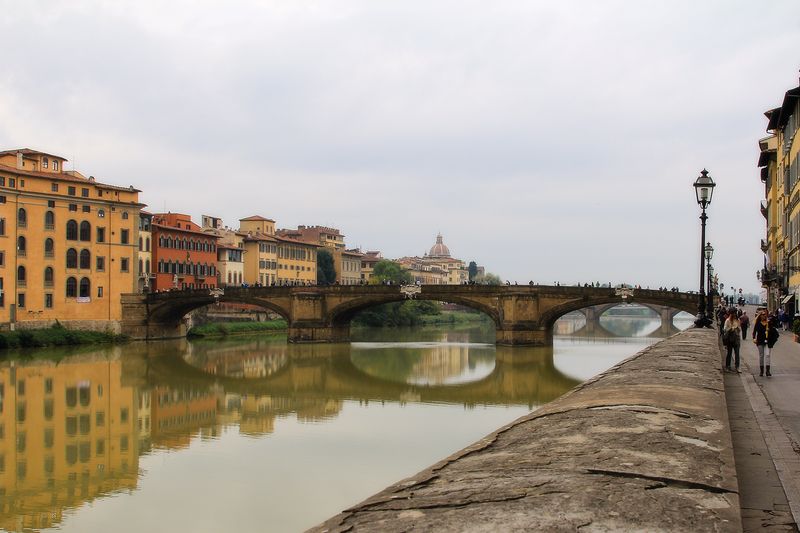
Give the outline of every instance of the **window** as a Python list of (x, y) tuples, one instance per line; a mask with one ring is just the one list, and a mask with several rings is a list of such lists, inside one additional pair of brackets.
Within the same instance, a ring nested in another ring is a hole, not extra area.
[(79, 420), (79, 431), (81, 435), (87, 435), (90, 431), (90, 417), (87, 413), (83, 415), (80, 415)]
[(104, 271), (105, 269), (105, 257), (103, 256), (97, 256), (96, 259), (96, 270), (99, 271)]
[(121, 216), (123, 220), (128, 220), (129, 216), (128, 212), (127, 211), (123, 211)]
[[(58, 192), (59, 186), (57, 183), (52, 183), (51, 186), (51, 191), (54, 192)], [(55, 165), (55, 162), (54, 163)]]
[(51, 208), (55, 208), (55, 201), (51, 200), (48, 200), (48, 207)]
[(120, 422), (123, 423), (127, 423), (129, 416), (129, 411), (127, 407), (123, 408), (121, 408), (120, 413)]
[(66, 253), (66, 268), (70, 269), (71, 268), (73, 269), (78, 267), (78, 252), (73, 248), (69, 248)]
[(48, 266), (44, 271), (44, 283), (45, 287), (52, 287), (54, 282), (54, 272), (53, 268)]
[(18, 236), (17, 249), (18, 255), (22, 257), (26, 256), (26, 240), (24, 236), (20, 236), (19, 238)]
[(46, 420), (52, 420), (54, 413), (54, 402), (53, 398), (49, 398), (44, 400), (44, 416)]
[(17, 269), (17, 280), (23, 287), (26, 281), (26, 270), (24, 266), (19, 266)]
[(150, 239), (148, 236), (145, 241), (145, 251), (151, 251), (150, 247), (151, 245)]
[(129, 242), (129, 230), (127, 229), (122, 229), (120, 238), (122, 244), (128, 244)]
[(98, 411), (96, 414), (96, 418), (95, 425), (98, 427), (104, 427), (105, 425), (105, 415), (103, 411)]
[(52, 394), (53, 392), (53, 379), (51, 378), (46, 378), (44, 382), (45, 395), (46, 394)]
[(0, 204), (4, 204), (7, 203), (7, 199), (5, 195), (0, 195)]
[(53, 230), (55, 226), (55, 216), (53, 211), (48, 210), (45, 214), (45, 217), (44, 221), (45, 225), (45, 229), (49, 230)]
[(27, 225), (27, 213), (25, 209), (23, 208), (19, 208), (18, 211), (18, 226), (21, 227), (26, 227)]
[(73, 298), (77, 296), (77, 283), (76, 278), (72, 277), (68, 277), (66, 281), (66, 297)]
[(76, 444), (72, 444), (65, 447), (65, 458), (68, 465), (74, 465), (77, 461), (78, 452)]
[(78, 223), (74, 220), (68, 220), (66, 227), (66, 240), (78, 240)]
[(25, 388), (26, 383), (24, 379), (19, 379), (17, 382), (17, 395), (20, 396), (24, 396), (26, 387)]
[[(26, 299), (25, 298), (25, 293), (19, 293), (18, 296), (18, 303), (17, 301), (18, 308), (25, 308)], [(21, 287), (22, 286), (26, 285), (24, 283), (20, 283)]]
[(105, 228), (103, 227), (97, 227), (96, 230), (96, 242), (101, 243), (105, 242)]
[(129, 270), (129, 258), (121, 258), (120, 267), (121, 272), (128, 272)]
[(91, 269), (90, 263), (91, 259), (91, 255), (88, 249), (83, 249), (80, 251), (79, 262), (79, 268), (84, 269)]
[(53, 306), (53, 294), (51, 293), (45, 293), (45, 299), (44, 304), (45, 308), (52, 308)]
[(96, 452), (95, 452), (97, 456), (103, 456), (105, 452), (105, 440), (103, 439), (97, 439), (95, 448)]
[(91, 224), (87, 221), (82, 221), (80, 224), (80, 229), (79, 240), (84, 241), (90, 241), (91, 237)]
[(89, 189), (87, 188), (82, 188), (81, 191), (81, 196), (84, 197), (89, 197)]
[(59, 162), (56, 160), (55, 159), (52, 163), (52, 170), (57, 171), (59, 166)]
[(46, 448), (52, 448), (54, 444), (54, 430), (51, 428), (46, 428), (44, 434), (44, 444)]
[(87, 385), (79, 387), (79, 397), (80, 405), (85, 407), (89, 405), (90, 401), (90, 387)]
[(97, 296), (98, 298), (102, 298), (103, 296), (103, 288), (102, 286), (98, 286)]
[(76, 212), (78, 211), (78, 207), (77, 204), (72, 204), (71, 202), (68, 207), (69, 211)]
[(45, 257), (48, 257), (52, 258), (54, 255), (54, 241), (52, 238), (48, 238), (45, 240), (44, 249), (44, 253)]
[(43, 157), (42, 162), (42, 167), (45, 169), (47, 169), (49, 165), (49, 160), (47, 157)]
[(5, 218), (0, 218), (0, 236), (4, 235), (6, 234), (5, 229)]
[(82, 212), (87, 213), (89, 213), (91, 210), (90, 206), (88, 205), (82, 205)]
[(84, 298), (90, 298), (90, 280), (85, 277), (80, 279), (79, 293), (79, 297)]
[(77, 195), (76, 194), (76, 188), (73, 186), (68, 186), (68, 195), (73, 196)]

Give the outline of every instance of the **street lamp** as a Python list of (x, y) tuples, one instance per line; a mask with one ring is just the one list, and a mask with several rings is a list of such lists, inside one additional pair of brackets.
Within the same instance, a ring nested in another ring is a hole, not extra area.
[(697, 202), (701, 207), (702, 210), (700, 218), (701, 222), (701, 247), (700, 270), (700, 290), (698, 306), (698, 315), (694, 325), (697, 327), (711, 327), (712, 323), (706, 314), (705, 289), (705, 276), (703, 259), (706, 253), (705, 238), (706, 223), (707, 219), (706, 210), (712, 199), (715, 184), (712, 178), (708, 176), (708, 171), (704, 168), (700, 175), (693, 184), (695, 190)]
[(711, 260), (713, 257), (714, 249), (710, 242), (705, 245), (704, 254), (706, 260), (707, 276), (707, 297), (706, 312), (708, 317), (710, 318), (714, 316), (713, 307), (713, 296), (711, 282), (713, 274), (713, 268), (711, 265)]

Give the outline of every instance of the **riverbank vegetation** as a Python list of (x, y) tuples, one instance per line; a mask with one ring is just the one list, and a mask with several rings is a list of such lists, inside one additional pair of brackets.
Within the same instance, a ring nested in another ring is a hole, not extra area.
[(224, 322), (210, 323), (191, 328), (187, 334), (188, 337), (222, 337), (232, 335), (252, 334), (270, 332), (286, 331), (287, 327), (287, 321), (280, 319), (261, 322)]
[(50, 328), (9, 331), (0, 333), (0, 350), (8, 349), (38, 347), (112, 343), (125, 342), (130, 339), (126, 336), (108, 332), (73, 330), (68, 329), (57, 323)]

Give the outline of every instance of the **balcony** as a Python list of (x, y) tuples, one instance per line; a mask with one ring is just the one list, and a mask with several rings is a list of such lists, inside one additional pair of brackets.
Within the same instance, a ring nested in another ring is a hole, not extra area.
[(761, 214), (766, 218), (768, 218), (768, 206), (766, 201), (762, 200), (760, 204), (760, 206)]
[(761, 239), (761, 249), (763, 253), (767, 253), (767, 252), (769, 248), (769, 243), (767, 240), (763, 239)]
[(760, 280), (764, 286), (777, 282), (779, 280), (780, 276), (776, 268), (772, 267), (773, 268), (765, 268), (760, 270), (758, 276)]

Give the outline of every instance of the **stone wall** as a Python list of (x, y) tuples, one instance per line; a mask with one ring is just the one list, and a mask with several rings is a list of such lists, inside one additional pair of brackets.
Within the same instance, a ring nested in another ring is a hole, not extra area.
[(523, 530), (548, 531), (607, 530), (741, 531), (738, 491), (716, 331), (692, 329), (673, 336), (642, 351), (535, 412), (516, 421), (420, 473), (394, 485), (323, 523), (313, 531), (498, 531)]
[[(120, 321), (112, 320), (29, 320), (22, 322), (18, 322), (14, 324), (14, 330), (40, 329), (44, 329), (52, 327), (57, 323), (66, 328), (71, 330), (92, 331), (104, 332), (116, 334), (121, 333), (121, 325)], [(11, 329), (6, 326), (5, 330)]]

